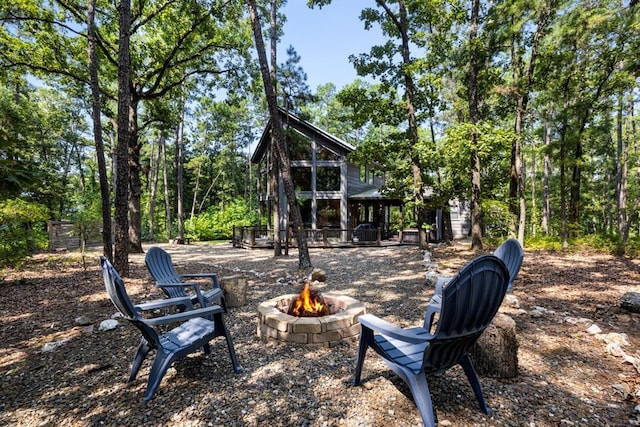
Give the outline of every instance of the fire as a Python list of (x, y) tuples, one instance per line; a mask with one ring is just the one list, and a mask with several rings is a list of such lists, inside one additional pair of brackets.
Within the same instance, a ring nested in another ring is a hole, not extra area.
[(288, 314), (299, 317), (317, 317), (329, 314), (327, 306), (323, 302), (322, 297), (309, 289), (309, 284), (307, 281), (304, 288), (296, 300), (292, 303)]

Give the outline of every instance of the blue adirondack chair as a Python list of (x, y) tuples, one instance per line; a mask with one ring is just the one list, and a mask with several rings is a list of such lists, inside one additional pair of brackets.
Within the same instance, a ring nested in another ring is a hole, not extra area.
[(494, 251), (494, 255), (501, 259), (505, 264), (510, 274), (509, 284), (507, 290), (508, 292), (512, 291), (513, 284), (519, 273), (524, 257), (524, 252), (519, 240), (512, 238), (510, 238), (504, 242)]
[[(452, 278), (444, 289), (438, 307), (428, 307), (423, 326), (403, 329), (370, 314), (360, 316), (359, 321), (362, 326), (355, 371), (354, 385), (360, 385), (363, 364), (367, 350), (370, 346), (399, 377), (407, 383), (411, 391), (425, 427), (435, 425), (435, 418), (427, 379), (427, 375), (444, 371), (458, 364), (462, 366), (481, 408), (488, 415), (491, 411), (485, 402), (478, 378), (469, 355), (470, 349), (493, 319), (504, 298), (509, 280), (509, 273), (503, 261), (493, 255), (483, 255), (469, 263)], [(430, 333), (434, 312), (439, 312), (439, 318), (434, 332)]]
[[(151, 247), (145, 256), (145, 263), (157, 286), (161, 288), (169, 298), (176, 298), (190, 296), (192, 304), (199, 304), (203, 307), (212, 304), (217, 304), (221, 305), (224, 311), (227, 312), (226, 304), (223, 291), (218, 281), (217, 274), (213, 273), (178, 274), (175, 269), (170, 255), (163, 249), (159, 247)], [(212, 285), (210, 289), (202, 291), (198, 283), (191, 283), (185, 282), (185, 280), (198, 278), (209, 279)], [(193, 287), (195, 294), (189, 295), (185, 289)]]
[[(156, 350), (156, 355), (151, 368), (143, 400), (148, 401), (153, 398), (167, 370), (174, 361), (182, 358), (203, 347), (205, 354), (210, 354), (209, 342), (217, 337), (225, 337), (234, 372), (243, 372), (235, 352), (232, 339), (223, 321), (223, 309), (217, 305), (146, 319), (142, 314), (145, 309), (174, 306), (190, 307), (190, 297), (183, 297), (158, 301), (147, 304), (133, 305), (127, 293), (124, 282), (116, 270), (105, 257), (100, 257), (106, 290), (111, 300), (120, 313), (141, 332), (142, 338), (133, 362), (128, 382), (134, 381), (143, 362), (151, 350)], [(158, 327), (172, 324), (178, 324), (166, 332), (162, 332)]]
[[(503, 261), (509, 272), (509, 282), (507, 292), (511, 292), (513, 288), (513, 284), (518, 275), (523, 262), (524, 254), (523, 248), (517, 239), (509, 238), (496, 249), (493, 254)], [(431, 302), (435, 304), (439, 303), (442, 292), (442, 289), (452, 278), (440, 276), (435, 285), (435, 291)]]

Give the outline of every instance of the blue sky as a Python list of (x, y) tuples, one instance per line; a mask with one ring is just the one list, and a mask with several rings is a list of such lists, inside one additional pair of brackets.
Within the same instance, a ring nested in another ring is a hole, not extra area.
[(363, 23), (359, 19), (360, 11), (373, 3), (369, 0), (333, 0), (332, 4), (321, 8), (309, 9), (306, 5), (306, 0), (289, 0), (281, 12), (288, 16), (284, 28), (284, 33), (278, 49), (278, 64), (286, 61), (286, 49), (292, 44), (301, 59), (300, 64), (307, 74), (307, 82), (311, 90), (315, 91), (318, 85), (333, 82), (339, 90), (357, 78), (356, 71), (348, 60), (348, 55), (368, 52), (374, 44), (379, 44), (382, 38), (378, 27), (366, 32)]

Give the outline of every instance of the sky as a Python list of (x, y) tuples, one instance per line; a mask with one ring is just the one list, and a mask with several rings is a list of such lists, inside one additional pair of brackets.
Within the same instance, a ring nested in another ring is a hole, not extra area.
[(287, 61), (286, 50), (292, 44), (301, 59), (300, 64), (307, 75), (307, 82), (311, 90), (315, 91), (319, 85), (331, 82), (335, 84), (338, 90), (355, 80), (358, 76), (353, 66), (348, 60), (349, 55), (369, 52), (370, 48), (382, 40), (379, 28), (375, 27), (369, 31), (365, 31), (363, 22), (359, 20), (361, 9), (371, 5), (371, 0), (335, 0), (329, 5), (322, 8), (309, 9), (306, 5), (306, 0), (288, 0), (287, 5), (280, 11), (288, 17), (284, 27), (284, 33), (278, 49), (278, 64)]

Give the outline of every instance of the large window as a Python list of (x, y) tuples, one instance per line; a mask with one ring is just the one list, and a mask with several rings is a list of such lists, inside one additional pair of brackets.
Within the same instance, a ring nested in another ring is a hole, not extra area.
[(316, 159), (319, 160), (325, 160), (338, 161), (340, 160), (340, 156), (333, 152), (321, 146), (319, 146), (316, 151)]
[(340, 200), (321, 200), (323, 199), (317, 201), (317, 220), (318, 228), (329, 227), (339, 228), (341, 223), (340, 220)]
[(340, 179), (341, 175), (339, 167), (318, 167), (316, 174), (316, 189), (319, 191), (340, 191)]
[(312, 175), (310, 167), (291, 167), (292, 179), (295, 187), (301, 191), (312, 191)]

